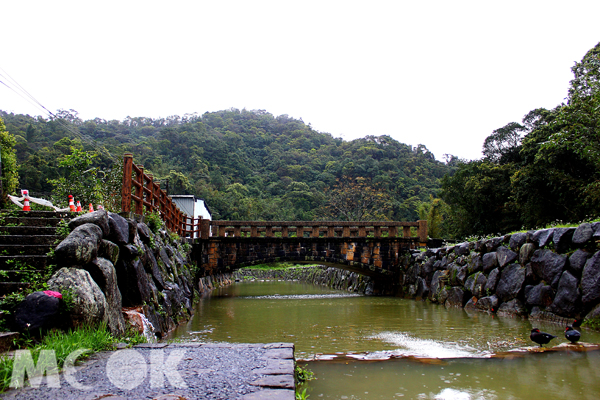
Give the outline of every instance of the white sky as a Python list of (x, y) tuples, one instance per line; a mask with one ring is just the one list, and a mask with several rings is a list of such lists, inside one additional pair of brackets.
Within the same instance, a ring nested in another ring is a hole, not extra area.
[[(273, 114), (300, 118), (318, 131), (349, 140), (370, 135), (388, 135), (408, 145), (424, 144), (440, 161), (445, 153), (468, 159), (480, 158), (483, 141), (492, 131), (514, 121), (519, 122), (528, 111), (539, 107), (552, 108), (564, 101), (572, 75), (570, 68), (600, 41), (600, 1), (528, 1), (436, 1), (371, 0), (367, 1), (290, 0), (102, 1), (0, 0), (1, 20), (0, 74), (9, 75), (49, 110), (75, 109), (82, 119), (123, 119), (127, 116), (156, 118), (232, 108), (263, 109)], [(44, 116), (42, 111), (0, 84), (0, 110)]]

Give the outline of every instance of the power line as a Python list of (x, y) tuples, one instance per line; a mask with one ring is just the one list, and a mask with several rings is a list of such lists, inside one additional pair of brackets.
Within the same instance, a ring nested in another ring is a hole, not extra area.
[(93, 147), (96, 150), (102, 152), (108, 152), (103, 146), (99, 147), (91, 137), (82, 134), (78, 130), (74, 130), (71, 126), (65, 123), (62, 118), (60, 118), (55, 114), (49, 110), (8, 74), (4, 69), (0, 67), (0, 77), (5, 80), (0, 80), (0, 82), (9, 89), (39, 109), (43, 110), (51, 120), (55, 121), (66, 130)]

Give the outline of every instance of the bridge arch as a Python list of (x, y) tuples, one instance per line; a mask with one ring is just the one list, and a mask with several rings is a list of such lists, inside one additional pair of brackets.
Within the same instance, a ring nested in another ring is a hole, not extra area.
[[(410, 222), (307, 222), (293, 221), (289, 222), (239, 221), (202, 221), (203, 225), (201, 238), (194, 240), (193, 258), (197, 263), (202, 276), (229, 272), (246, 266), (276, 262), (315, 263), (352, 271), (379, 279), (391, 279), (399, 273), (405, 256), (409, 250), (426, 243), (426, 221)], [(409, 236), (416, 231), (417, 236)]]

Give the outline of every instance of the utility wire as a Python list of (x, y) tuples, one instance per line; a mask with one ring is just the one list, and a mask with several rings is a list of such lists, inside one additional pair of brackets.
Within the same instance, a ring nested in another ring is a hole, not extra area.
[[(62, 118), (60, 118), (55, 114), (49, 110), (25, 89), (2, 68), (0, 66), (0, 77), (6, 81), (0, 80), (0, 82), (9, 89), (36, 107), (41, 109), (45, 113), (46, 113), (51, 120), (55, 121), (66, 130), (93, 147), (97, 151), (110, 154), (104, 146), (100, 147), (96, 144), (94, 140), (87, 135), (83, 135), (78, 130), (74, 130), (71, 125), (65, 123)], [(10, 82), (10, 84), (6, 83), (5, 81)]]

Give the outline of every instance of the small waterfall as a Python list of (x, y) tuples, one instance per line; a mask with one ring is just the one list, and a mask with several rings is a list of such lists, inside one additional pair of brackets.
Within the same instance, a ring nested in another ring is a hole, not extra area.
[(141, 307), (134, 307), (130, 308), (123, 308), (123, 313), (125, 320), (129, 322), (136, 330), (146, 338), (149, 343), (153, 343), (156, 342), (155, 329), (151, 322), (145, 316)]

